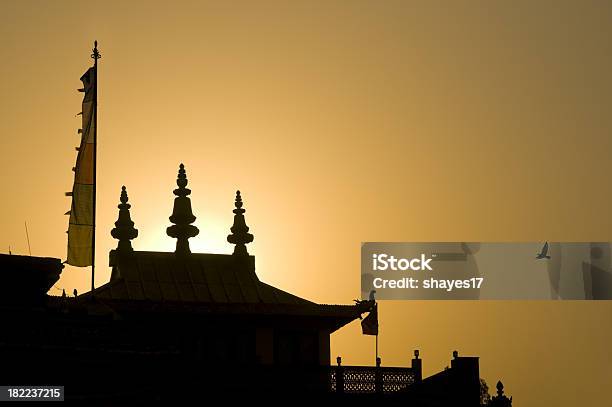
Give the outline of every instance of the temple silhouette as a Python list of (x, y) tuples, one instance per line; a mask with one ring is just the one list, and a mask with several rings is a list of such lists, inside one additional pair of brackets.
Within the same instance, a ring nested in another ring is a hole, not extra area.
[[(182, 163), (178, 173), (173, 212), (166, 233), (176, 239), (176, 250), (172, 252), (135, 251), (130, 242), (139, 235), (131, 218), (126, 187), (121, 189), (118, 218), (110, 234), (119, 242), (109, 256), (112, 272), (110, 281), (90, 292), (75, 297), (47, 295), (47, 291), (58, 281), (63, 265), (59, 259), (9, 255), (0, 255), (0, 274), (5, 288), (0, 307), (3, 328), (0, 335), (1, 383), (65, 385), (66, 399), (94, 405), (140, 404), (146, 402), (171, 402), (222, 396), (226, 400), (259, 398), (269, 404), (308, 400), (357, 405), (464, 406), (481, 406), (481, 389), (478, 357), (460, 357), (456, 351), (448, 368), (428, 378), (422, 378), (422, 362), (417, 349), (408, 367), (385, 367), (379, 358), (375, 366), (343, 366), (340, 356), (331, 364), (329, 335), (372, 310), (374, 300), (359, 301), (353, 305), (330, 305), (314, 303), (260, 281), (255, 271), (255, 258), (248, 253), (247, 246), (254, 238), (247, 225), (242, 195), (237, 190), (233, 209), (234, 221), (227, 240), (235, 246), (232, 254), (191, 253), (188, 239), (199, 234), (192, 211), (186, 171)], [(512, 401), (503, 395), (503, 385), (498, 383), (498, 395), (489, 400), (489, 406), (510, 406)]]
[(227, 241), (234, 245), (233, 254), (191, 253), (189, 239), (199, 234), (192, 209), (185, 165), (179, 165), (173, 209), (166, 235), (176, 239), (175, 252), (135, 251), (131, 242), (139, 236), (131, 217), (127, 188), (120, 189), (118, 218), (110, 234), (119, 242), (109, 255), (111, 275), (109, 282), (95, 289), (96, 189), (98, 62), (101, 57), (95, 40), (91, 55), (94, 63), (81, 77), (83, 97), (80, 114), (82, 123), (72, 190), (65, 195), (70, 198), (66, 263), (78, 267), (91, 267), (91, 291), (78, 296), (54, 296), (46, 294), (58, 280), (64, 266), (60, 259), (0, 254), (0, 280), (4, 287), (0, 302), (0, 385), (65, 386), (65, 399), (80, 405), (129, 405), (154, 404), (181, 405), (214, 401), (259, 403), (268, 405), (309, 402), (344, 405), (460, 406), (510, 406), (512, 401), (503, 395), (503, 386), (498, 382), (498, 396), (491, 398), (479, 375), (479, 358), (459, 356), (455, 351), (449, 368), (424, 379), (418, 349), (407, 367), (386, 367), (377, 355), (375, 366), (344, 366), (339, 355), (332, 366), (330, 351), (330, 334), (367, 314), (362, 322), (363, 334), (378, 335), (378, 315), (375, 297), (349, 305), (316, 304), (258, 280), (255, 259), (246, 248), (254, 239), (246, 223), (243, 196), (237, 190), (233, 207), (234, 218)]

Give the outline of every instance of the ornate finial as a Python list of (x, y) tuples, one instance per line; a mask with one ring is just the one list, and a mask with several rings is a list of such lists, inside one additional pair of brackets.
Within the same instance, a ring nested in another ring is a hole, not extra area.
[[(179, 170), (177, 180), (177, 186), (183, 191), (189, 191), (180, 196), (185, 196), (190, 194), (190, 190), (185, 188), (187, 186), (188, 180), (187, 182), (186, 172), (184, 168), (184, 164), (182, 162), (179, 167)], [(174, 193), (177, 194), (177, 192), (175, 189)]]
[(246, 244), (251, 243), (255, 237), (248, 232), (250, 228), (246, 225), (244, 216), (245, 210), (242, 208), (243, 204), (239, 189), (236, 193), (235, 206), (236, 209), (233, 210), (234, 216), (234, 220), (233, 225), (230, 229), (232, 234), (228, 235), (227, 240), (228, 242), (236, 245), (233, 254), (236, 255), (248, 255)]
[(95, 40), (94, 43), (94, 47), (92, 51), (91, 58), (95, 60), (99, 59), (101, 58), (101, 54), (99, 52), (97, 48), (97, 40)]
[(173, 214), (168, 218), (174, 225), (167, 228), (167, 235), (177, 239), (176, 250), (176, 254), (190, 254), (188, 238), (198, 235), (199, 231), (197, 227), (191, 225), (196, 219), (192, 212), (191, 203), (189, 196), (192, 191), (186, 187), (188, 183), (183, 163), (181, 163), (179, 169), (177, 180), (177, 187), (173, 192), (176, 197), (174, 201)]
[(503, 395), (504, 391), (503, 390), (504, 387), (502, 382), (500, 381), (498, 381), (496, 385), (497, 393), (498, 397), (504, 396)]
[(488, 405), (495, 407), (512, 407), (512, 397), (508, 398), (504, 393), (504, 387), (501, 381), (498, 381), (496, 386), (497, 390), (497, 395), (492, 397)]
[(120, 199), (118, 220), (115, 223), (115, 227), (111, 232), (112, 237), (119, 240), (117, 250), (123, 252), (132, 252), (133, 250), (130, 241), (138, 236), (138, 230), (134, 228), (134, 223), (131, 219), (129, 210), (131, 206), (128, 202), (128, 197), (126, 187), (122, 185), (122, 189)]

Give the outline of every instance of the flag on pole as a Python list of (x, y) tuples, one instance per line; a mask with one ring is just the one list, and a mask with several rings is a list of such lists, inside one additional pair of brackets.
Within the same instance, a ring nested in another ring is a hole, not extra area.
[(361, 322), (362, 330), (363, 335), (378, 335), (378, 320), (377, 305), (375, 302), (369, 313)]
[(95, 121), (94, 117), (96, 108), (95, 93), (96, 86), (95, 82), (96, 78), (95, 67), (90, 67), (81, 78), (84, 86), (83, 90), (84, 94), (82, 105), (82, 129), (80, 129), (81, 139), (75, 167), (73, 168), (75, 175), (72, 192), (65, 194), (72, 197), (71, 210), (66, 214), (70, 215), (68, 232), (68, 250), (66, 263), (74, 266), (85, 267), (93, 264), (94, 202), (94, 145), (96, 136)]

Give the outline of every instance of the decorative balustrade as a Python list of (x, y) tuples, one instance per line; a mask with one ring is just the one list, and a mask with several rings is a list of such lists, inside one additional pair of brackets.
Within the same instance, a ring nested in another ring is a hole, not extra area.
[(416, 382), (420, 382), (422, 378), (421, 367), (421, 361), (418, 357), (418, 351), (415, 351), (415, 357), (412, 361), (412, 367), (408, 368), (396, 367), (381, 367), (380, 362), (375, 366), (342, 366), (340, 357), (337, 358), (338, 365), (330, 367), (329, 374), (329, 384), (331, 392), (342, 393), (364, 394), (373, 393), (381, 393), (386, 394), (400, 392)]
[(405, 389), (416, 381), (416, 375), (412, 368), (388, 367), (348, 366), (341, 366), (339, 367), (332, 367), (329, 372), (330, 388), (332, 392), (345, 393), (394, 393)]

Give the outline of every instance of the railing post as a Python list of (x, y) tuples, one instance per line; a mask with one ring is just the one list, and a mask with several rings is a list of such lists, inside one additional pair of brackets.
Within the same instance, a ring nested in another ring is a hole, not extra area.
[(339, 395), (344, 393), (344, 369), (341, 365), (341, 357), (339, 356), (338, 355), (337, 359), (336, 376), (336, 391)]
[(382, 394), (383, 392), (382, 374), (381, 369), (381, 358), (377, 356), (376, 360), (375, 377), (375, 392), (378, 394)]
[(411, 366), (414, 373), (414, 377), (415, 383), (421, 382), (422, 380), (422, 361), (419, 357), (419, 350), (417, 349), (415, 350), (414, 351), (414, 357), (412, 360), (412, 364)]

